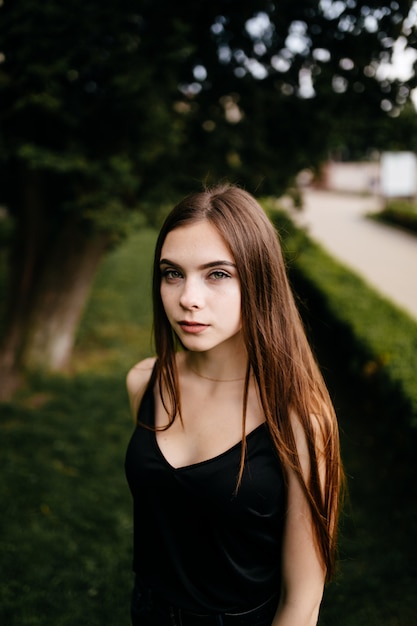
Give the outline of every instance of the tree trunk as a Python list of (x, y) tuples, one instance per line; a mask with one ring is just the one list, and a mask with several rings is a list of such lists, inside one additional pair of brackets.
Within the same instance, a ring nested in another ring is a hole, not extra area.
[(98, 266), (106, 250), (108, 242), (105, 236), (89, 239), (82, 233), (66, 232), (56, 244), (49, 257), (49, 262), (39, 283), (23, 353), (21, 359), (22, 364), (31, 369), (35, 368), (56, 371), (63, 370), (68, 364), (73, 348), (75, 333), (89, 293), (92, 282)]
[(21, 214), (17, 216), (15, 237), (12, 243), (5, 330), (0, 357), (0, 399), (9, 399), (21, 383), (22, 372), (28, 369), (39, 369), (57, 371), (65, 369), (71, 356), (75, 334), (97, 268), (108, 247), (109, 239), (105, 234), (92, 234), (84, 222), (71, 215), (58, 219), (43, 207), (42, 180), (33, 171), (26, 180), (24, 198), (21, 207)]

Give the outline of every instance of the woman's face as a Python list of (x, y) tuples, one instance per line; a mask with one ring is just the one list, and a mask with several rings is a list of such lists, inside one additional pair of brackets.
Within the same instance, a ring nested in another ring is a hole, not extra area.
[(217, 229), (206, 220), (176, 228), (168, 234), (162, 247), (160, 260), (161, 280), (160, 292), (166, 314), (173, 329), (186, 349), (201, 352), (205, 352), (241, 339), (241, 290), (235, 261)]

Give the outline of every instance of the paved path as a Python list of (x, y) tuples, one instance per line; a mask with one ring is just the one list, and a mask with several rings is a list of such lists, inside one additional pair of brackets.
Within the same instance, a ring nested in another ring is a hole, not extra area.
[(417, 237), (393, 228), (365, 218), (366, 213), (379, 208), (379, 200), (375, 197), (365, 197), (306, 189), (304, 193), (304, 208), (302, 212), (290, 211), (298, 224), (306, 227), (311, 237), (319, 243), (333, 256), (362, 276), (374, 288), (417, 320)]

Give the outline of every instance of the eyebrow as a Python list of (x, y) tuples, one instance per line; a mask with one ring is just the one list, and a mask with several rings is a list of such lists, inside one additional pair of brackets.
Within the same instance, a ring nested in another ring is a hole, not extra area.
[[(198, 269), (207, 269), (222, 266), (226, 266), (236, 268), (236, 264), (230, 261), (226, 260), (218, 260), (212, 261), (201, 265)], [(180, 267), (178, 264), (168, 259), (162, 258), (159, 263), (161, 265), (166, 265), (171, 266)]]

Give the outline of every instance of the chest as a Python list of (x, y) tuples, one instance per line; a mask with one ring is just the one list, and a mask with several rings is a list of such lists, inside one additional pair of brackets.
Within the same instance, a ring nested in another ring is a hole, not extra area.
[[(208, 386), (195, 390), (185, 390), (181, 397), (182, 411), (182, 420), (177, 418), (167, 430), (158, 430), (156, 434), (156, 440), (161, 452), (169, 464), (176, 468), (183, 467), (203, 462), (221, 455), (243, 440), (243, 421), (244, 409), (242, 388), (228, 389), (215, 389)], [(263, 414), (256, 393), (250, 389), (246, 406), (245, 427), (245, 433), (248, 434), (258, 427), (264, 420)], [(168, 416), (158, 393), (155, 397), (155, 423), (158, 428), (164, 427), (168, 422)]]

